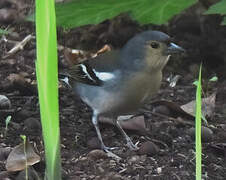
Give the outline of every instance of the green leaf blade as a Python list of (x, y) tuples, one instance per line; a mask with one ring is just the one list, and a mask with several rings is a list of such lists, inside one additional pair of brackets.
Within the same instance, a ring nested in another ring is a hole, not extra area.
[(165, 23), (171, 18), (175, 15), (181, 12), (181, 11), (195, 3), (197, 1), (192, 1), (180, 0), (182, 1), (175, 0), (167, 1), (169, 0), (165, 0), (159, 1), (154, 0), (150, 1), (146, 1), (140, 8), (144, 9), (145, 13), (144, 13), (141, 15), (139, 15), (139, 14), (141, 10), (135, 7), (136, 8), (132, 9), (134, 19), (138, 21), (142, 24), (152, 23), (155, 24), (160, 25)]
[(221, 1), (211, 6), (210, 7), (204, 14), (216, 14), (225, 15), (226, 13), (226, 0), (221, 0)]
[(202, 101), (201, 97), (202, 87), (201, 82), (202, 76), (201, 78), (202, 64), (200, 67), (199, 73), (199, 77), (196, 92), (196, 113), (195, 122), (196, 136), (195, 140), (196, 156), (196, 180), (201, 180), (202, 178), (202, 146), (201, 135), (201, 131), (202, 113)]
[(43, 135), (45, 148), (46, 166), (46, 178), (48, 179), (61, 180), (61, 171), (60, 148), (60, 140), (59, 117), (58, 90), (58, 77), (57, 44), (56, 31), (55, 8), (55, 0), (49, 0), (47, 1), (36, 1), (36, 38), (37, 52), (36, 71), (38, 87), (38, 91), (40, 107), (42, 128)]
[(186, 8), (197, 2), (197, 0), (170, 0), (172, 1), (166, 0), (161, 1), (157, 0), (123, 0), (119, 1), (111, 0), (75, 0), (71, 2), (63, 4), (59, 4), (56, 6), (57, 20), (57, 24), (65, 28), (77, 27), (89, 24), (97, 24), (104, 21), (104, 20), (112, 18), (118, 15), (123, 12), (127, 12), (131, 14), (133, 18), (143, 24), (151, 23), (160, 25), (165, 23), (171, 18), (175, 15), (179, 13)]

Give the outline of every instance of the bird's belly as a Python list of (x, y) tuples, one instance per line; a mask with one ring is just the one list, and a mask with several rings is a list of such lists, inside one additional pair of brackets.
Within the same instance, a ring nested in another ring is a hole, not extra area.
[[(131, 104), (136, 103), (139, 107), (156, 94), (159, 89), (161, 82), (162, 76), (161, 72), (158, 73), (154, 73), (154, 75), (146, 75), (140, 74), (142, 75), (137, 75), (135, 79), (127, 84), (125, 88), (129, 89), (126, 94), (127, 98), (124, 98), (128, 101), (127, 104)], [(137, 83), (134, 83), (135, 82)]]
[[(129, 82), (123, 86), (119, 88), (103, 88), (95, 86), (84, 85), (78, 87), (76, 91), (78, 92), (84, 102), (88, 104), (92, 109), (103, 115), (117, 116), (130, 114), (134, 112), (143, 105), (145, 101), (154, 95), (158, 91), (161, 81), (153, 81), (153, 76), (150, 78), (146, 78), (140, 77), (140, 79), (136, 84), (133, 82)], [(89, 86), (89, 88), (85, 87)]]

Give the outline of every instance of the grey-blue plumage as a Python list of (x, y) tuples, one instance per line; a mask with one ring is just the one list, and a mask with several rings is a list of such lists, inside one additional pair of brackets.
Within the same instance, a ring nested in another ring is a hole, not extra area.
[(74, 66), (69, 71), (70, 76), (69, 76), (72, 86), (81, 99), (91, 107), (93, 111), (92, 121), (96, 129), (98, 137), (101, 142), (102, 149), (106, 151), (109, 149), (104, 145), (98, 125), (98, 117), (102, 115), (105, 116), (110, 116), (114, 118), (114, 123), (120, 130), (125, 137), (128, 145), (130, 149), (136, 150), (137, 148), (123, 130), (117, 120), (117, 116), (130, 114), (139, 108), (155, 94), (156, 94), (160, 86), (162, 78), (162, 70), (169, 59), (170, 55), (176, 53), (185, 51), (182, 48), (172, 43), (170, 38), (167, 34), (157, 31), (146, 31), (137, 35), (126, 43), (126, 44), (121, 50), (108, 52), (93, 59), (89, 59), (82, 63)]

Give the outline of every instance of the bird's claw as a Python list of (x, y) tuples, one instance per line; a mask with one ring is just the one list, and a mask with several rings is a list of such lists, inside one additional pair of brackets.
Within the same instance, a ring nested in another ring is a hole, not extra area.
[(106, 152), (113, 151), (111, 150), (119, 149), (119, 147), (109, 147), (104, 145), (104, 147), (103, 145), (101, 149), (105, 151)]
[(128, 148), (132, 151), (136, 151), (140, 149), (136, 146), (138, 145), (133, 144), (132, 141), (127, 141), (127, 144), (126, 144)]

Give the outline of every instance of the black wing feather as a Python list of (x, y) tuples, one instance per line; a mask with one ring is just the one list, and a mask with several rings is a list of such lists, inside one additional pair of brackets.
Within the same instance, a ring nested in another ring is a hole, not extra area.
[[(81, 63), (73, 66), (69, 69), (69, 78), (75, 81), (80, 82), (86, 84), (97, 86), (101, 86), (104, 82), (97, 77), (95, 73), (95, 71), (100, 72), (111, 72), (115, 71), (118, 67), (119, 65), (118, 63), (119, 51), (111, 51), (100, 55), (95, 58), (91, 59), (88, 59)], [(85, 66), (86, 70), (86, 72), (84, 72), (83, 66)]]

